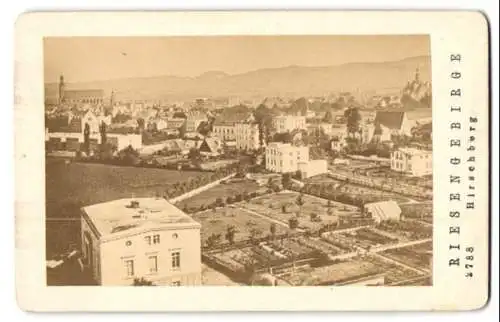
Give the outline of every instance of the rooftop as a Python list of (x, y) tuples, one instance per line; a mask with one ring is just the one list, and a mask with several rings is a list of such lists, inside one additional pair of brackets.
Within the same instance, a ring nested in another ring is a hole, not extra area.
[(380, 111), (376, 113), (376, 114), (374, 122), (375, 124), (379, 124), (384, 126), (390, 129), (400, 129), (402, 125), (405, 116), (405, 112), (395, 111)]
[(431, 151), (424, 149), (415, 148), (409, 147), (405, 147), (403, 148), (399, 148), (398, 152), (399, 151), (403, 153), (413, 155), (428, 154), (432, 153)]
[(199, 224), (189, 216), (163, 198), (126, 198), (93, 205), (81, 208), (89, 218), (101, 236), (113, 235), (125, 232), (146, 230), (151, 228), (184, 227), (199, 227)]

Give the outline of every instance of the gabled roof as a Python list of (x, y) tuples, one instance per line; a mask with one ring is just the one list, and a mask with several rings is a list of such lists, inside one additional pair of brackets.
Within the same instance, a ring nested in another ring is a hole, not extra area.
[(375, 124), (379, 124), (384, 126), (390, 129), (401, 129), (405, 115), (405, 112), (393, 111), (379, 111), (381, 112), (377, 112), (374, 122)]
[(249, 111), (250, 112), (242, 112), (232, 113), (234, 112), (223, 113), (216, 117), (216, 118), (213, 125), (215, 126), (220, 125), (225, 126), (223, 125), (229, 126), (239, 122), (243, 122), (252, 119), (253, 114)]
[(221, 147), (221, 142), (216, 138), (212, 138), (207, 138), (201, 143), (200, 147), (200, 151), (205, 152), (209, 152), (213, 153), (218, 152), (218, 151)]
[(401, 213), (401, 209), (398, 204), (394, 201), (390, 200), (391, 201), (385, 201), (370, 203), (365, 205), (365, 208), (370, 212), (371, 212), (373, 217), (376, 217), (382, 220), (386, 220), (392, 218), (399, 217)]

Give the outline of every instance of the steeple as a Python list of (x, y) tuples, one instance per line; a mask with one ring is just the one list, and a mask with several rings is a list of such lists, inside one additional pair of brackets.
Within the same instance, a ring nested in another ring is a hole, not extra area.
[(64, 100), (65, 88), (64, 80), (64, 76), (62, 75), (60, 75), (59, 82), (59, 101), (60, 105)]

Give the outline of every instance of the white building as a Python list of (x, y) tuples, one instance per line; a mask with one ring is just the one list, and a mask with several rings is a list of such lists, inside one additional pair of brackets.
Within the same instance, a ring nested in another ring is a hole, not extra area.
[(242, 150), (254, 150), (260, 148), (259, 132), (259, 128), (257, 123), (245, 122), (235, 123), (235, 130), (236, 148)]
[(369, 203), (364, 206), (364, 212), (372, 217), (377, 224), (383, 221), (390, 220), (400, 220), (401, 213), (401, 209), (397, 203), (398, 202), (392, 201), (383, 201), (379, 202)]
[(344, 150), (344, 149), (347, 145), (347, 143), (344, 136), (340, 136), (342, 137), (334, 137), (331, 141), (331, 150), (336, 152), (340, 152)]
[(101, 285), (132, 285), (135, 279), (143, 278), (157, 285), (169, 285), (173, 286), (201, 284), (201, 255), (200, 224), (164, 199), (158, 198), (140, 198), (136, 199), (121, 199), (113, 201), (89, 206), (82, 208), (81, 219), (82, 224), (81, 229), (83, 264), (85, 268), (89, 271), (96, 282)]
[(422, 149), (412, 148), (399, 148), (399, 149), (391, 153), (391, 170), (403, 173), (408, 175), (415, 176), (421, 176), (428, 175), (432, 174), (432, 151)]
[(299, 163), (309, 161), (309, 147), (305, 146), (295, 146), (289, 143), (271, 142), (266, 148), (266, 169), (273, 172), (284, 173), (296, 172), (299, 168)]
[(282, 116), (277, 116), (273, 118), (273, 125), (276, 132), (281, 133), (286, 132), (290, 132), (294, 130), (299, 130), (306, 129), (306, 117), (304, 116), (280, 115)]
[(298, 165), (298, 169), (301, 173), (301, 178), (303, 179), (325, 173), (328, 171), (328, 164), (326, 160), (308, 160), (310, 161), (303, 162), (299, 162)]

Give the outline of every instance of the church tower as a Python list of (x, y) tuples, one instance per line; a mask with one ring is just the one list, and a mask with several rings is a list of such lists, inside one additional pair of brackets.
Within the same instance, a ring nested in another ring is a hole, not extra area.
[(64, 99), (65, 88), (64, 79), (63, 75), (61, 75), (59, 81), (59, 104), (63, 103)]

